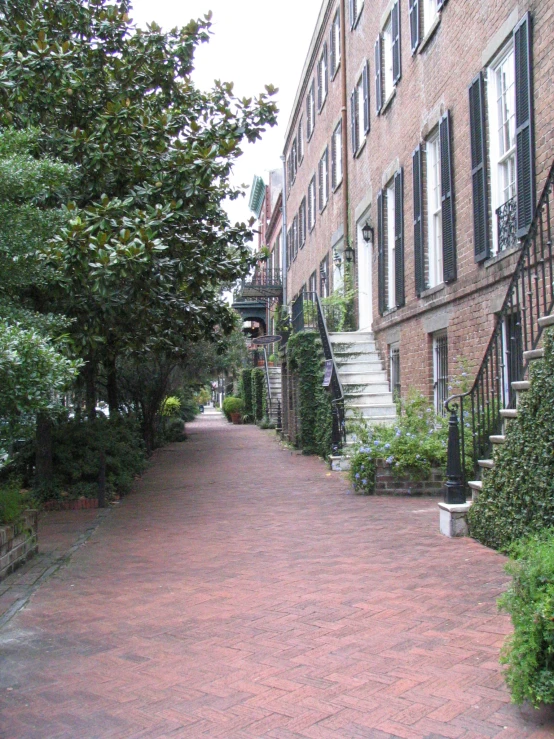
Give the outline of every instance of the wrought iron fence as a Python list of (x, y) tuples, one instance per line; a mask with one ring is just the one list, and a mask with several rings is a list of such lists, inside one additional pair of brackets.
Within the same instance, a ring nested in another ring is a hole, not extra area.
[(497, 223), (498, 253), (514, 247), (517, 245), (517, 199), (515, 196), (496, 209)]
[(502, 423), (501, 410), (515, 407), (515, 395), (511, 383), (524, 377), (527, 366), (524, 360), (524, 352), (537, 348), (542, 332), (538, 319), (551, 313), (554, 305), (554, 269), (552, 235), (554, 225), (552, 216), (554, 177), (554, 168), (553, 164), (537, 207), (532, 225), (522, 244), (522, 249), (502, 307), (496, 319), (494, 330), (472, 387), (467, 393), (452, 396), (446, 400), (445, 406), (449, 412), (460, 410), (460, 442), (459, 447), (463, 470), (467, 470), (467, 454), (471, 455), (474, 471), (478, 469), (478, 460), (486, 458), (490, 451), (490, 436), (500, 433)]
[(332, 362), (333, 369), (329, 387), (331, 394), (333, 426), (332, 433), (332, 440), (334, 451), (340, 451), (346, 441), (346, 427), (344, 397), (342, 386), (339, 379), (337, 367), (333, 352), (324, 310), (320, 298), (316, 292), (302, 292), (294, 302), (292, 308), (292, 325), (294, 333), (306, 330), (315, 330), (319, 332), (325, 359)]
[(282, 270), (277, 268), (270, 268), (265, 266), (256, 268), (254, 274), (250, 277), (246, 279), (246, 284), (251, 286), (276, 287), (282, 287)]

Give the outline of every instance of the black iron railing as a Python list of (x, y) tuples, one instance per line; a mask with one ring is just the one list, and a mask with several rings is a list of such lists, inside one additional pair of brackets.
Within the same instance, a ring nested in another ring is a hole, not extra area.
[(515, 196), (496, 209), (497, 225), (498, 253), (513, 248), (517, 245), (517, 199)]
[(338, 370), (333, 352), (325, 315), (319, 296), (316, 292), (302, 292), (293, 304), (292, 309), (292, 325), (294, 333), (306, 330), (314, 330), (319, 332), (325, 359), (332, 362), (332, 373), (329, 388), (331, 395), (333, 424), (332, 437), (333, 448), (335, 452), (340, 451), (346, 441), (346, 429), (344, 396), (338, 373)]
[(528, 365), (524, 361), (524, 352), (537, 348), (542, 332), (538, 319), (551, 313), (554, 305), (554, 267), (552, 239), (554, 226), (552, 214), (553, 202), (554, 168), (553, 164), (537, 207), (532, 225), (522, 244), (522, 249), (501, 310), (496, 319), (494, 330), (472, 388), (466, 393), (452, 396), (446, 400), (445, 407), (453, 415), (460, 411), (460, 433), (459, 452), (461, 460), (462, 475), (470, 469), (478, 470), (478, 460), (488, 458), (491, 446), (489, 437), (499, 433), (502, 425), (501, 410), (515, 407), (515, 392), (510, 384), (524, 377)]
[(254, 273), (250, 278), (246, 278), (245, 283), (253, 286), (276, 287), (282, 287), (282, 273), (281, 269), (265, 267), (266, 266), (256, 268)]

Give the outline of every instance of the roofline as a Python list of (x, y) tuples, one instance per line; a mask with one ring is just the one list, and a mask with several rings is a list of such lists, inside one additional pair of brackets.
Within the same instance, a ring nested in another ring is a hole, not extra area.
[(291, 133), (296, 130), (296, 122), (300, 101), (303, 97), (308, 85), (307, 79), (311, 72), (314, 66), (315, 56), (319, 46), (323, 32), (325, 26), (333, 6), (336, 0), (322, 0), (322, 4), (302, 71), (299, 84), (286, 130), (284, 151), (288, 148)]

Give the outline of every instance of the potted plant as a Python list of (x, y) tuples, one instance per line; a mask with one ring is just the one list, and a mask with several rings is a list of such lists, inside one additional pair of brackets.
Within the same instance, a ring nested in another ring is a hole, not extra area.
[(227, 396), (224, 401), (223, 408), (225, 415), (228, 416), (233, 424), (240, 424), (242, 419), (242, 412), (244, 405), (244, 401), (240, 398), (231, 396)]

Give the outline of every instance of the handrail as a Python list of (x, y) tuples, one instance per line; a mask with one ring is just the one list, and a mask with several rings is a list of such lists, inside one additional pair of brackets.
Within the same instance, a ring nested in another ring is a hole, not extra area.
[(502, 423), (501, 410), (514, 407), (516, 398), (511, 383), (524, 378), (530, 360), (525, 360), (524, 352), (536, 349), (542, 335), (542, 329), (537, 319), (549, 314), (554, 306), (554, 277), (552, 204), (552, 196), (554, 185), (554, 166), (553, 162), (534, 215), (534, 219), (526, 236), (501, 309), (497, 315), (493, 332), (471, 389), (467, 392), (452, 395), (443, 403), (448, 412), (455, 412), (460, 409), (461, 425), (460, 451), (462, 462), (462, 471), (466, 470), (466, 442), (464, 429), (470, 428), (472, 437), (471, 452), (474, 470), (478, 469), (478, 460), (486, 457), (490, 449), (490, 436), (499, 432)]
[(267, 396), (269, 404), (269, 413), (271, 412), (272, 406), (272, 398), (269, 373), (268, 358), (267, 347), (264, 345), (263, 349), (264, 353), (264, 365), (265, 373), (267, 388)]
[[(318, 330), (322, 344), (325, 359), (332, 362), (333, 369), (330, 382), (331, 400), (333, 411), (333, 448), (339, 452), (346, 440), (346, 430), (343, 388), (339, 378), (338, 369), (334, 355), (327, 327), (325, 316), (319, 295), (315, 292), (303, 291), (293, 304), (292, 311), (292, 326), (295, 333), (308, 329)], [(315, 304), (316, 311), (312, 310)]]

